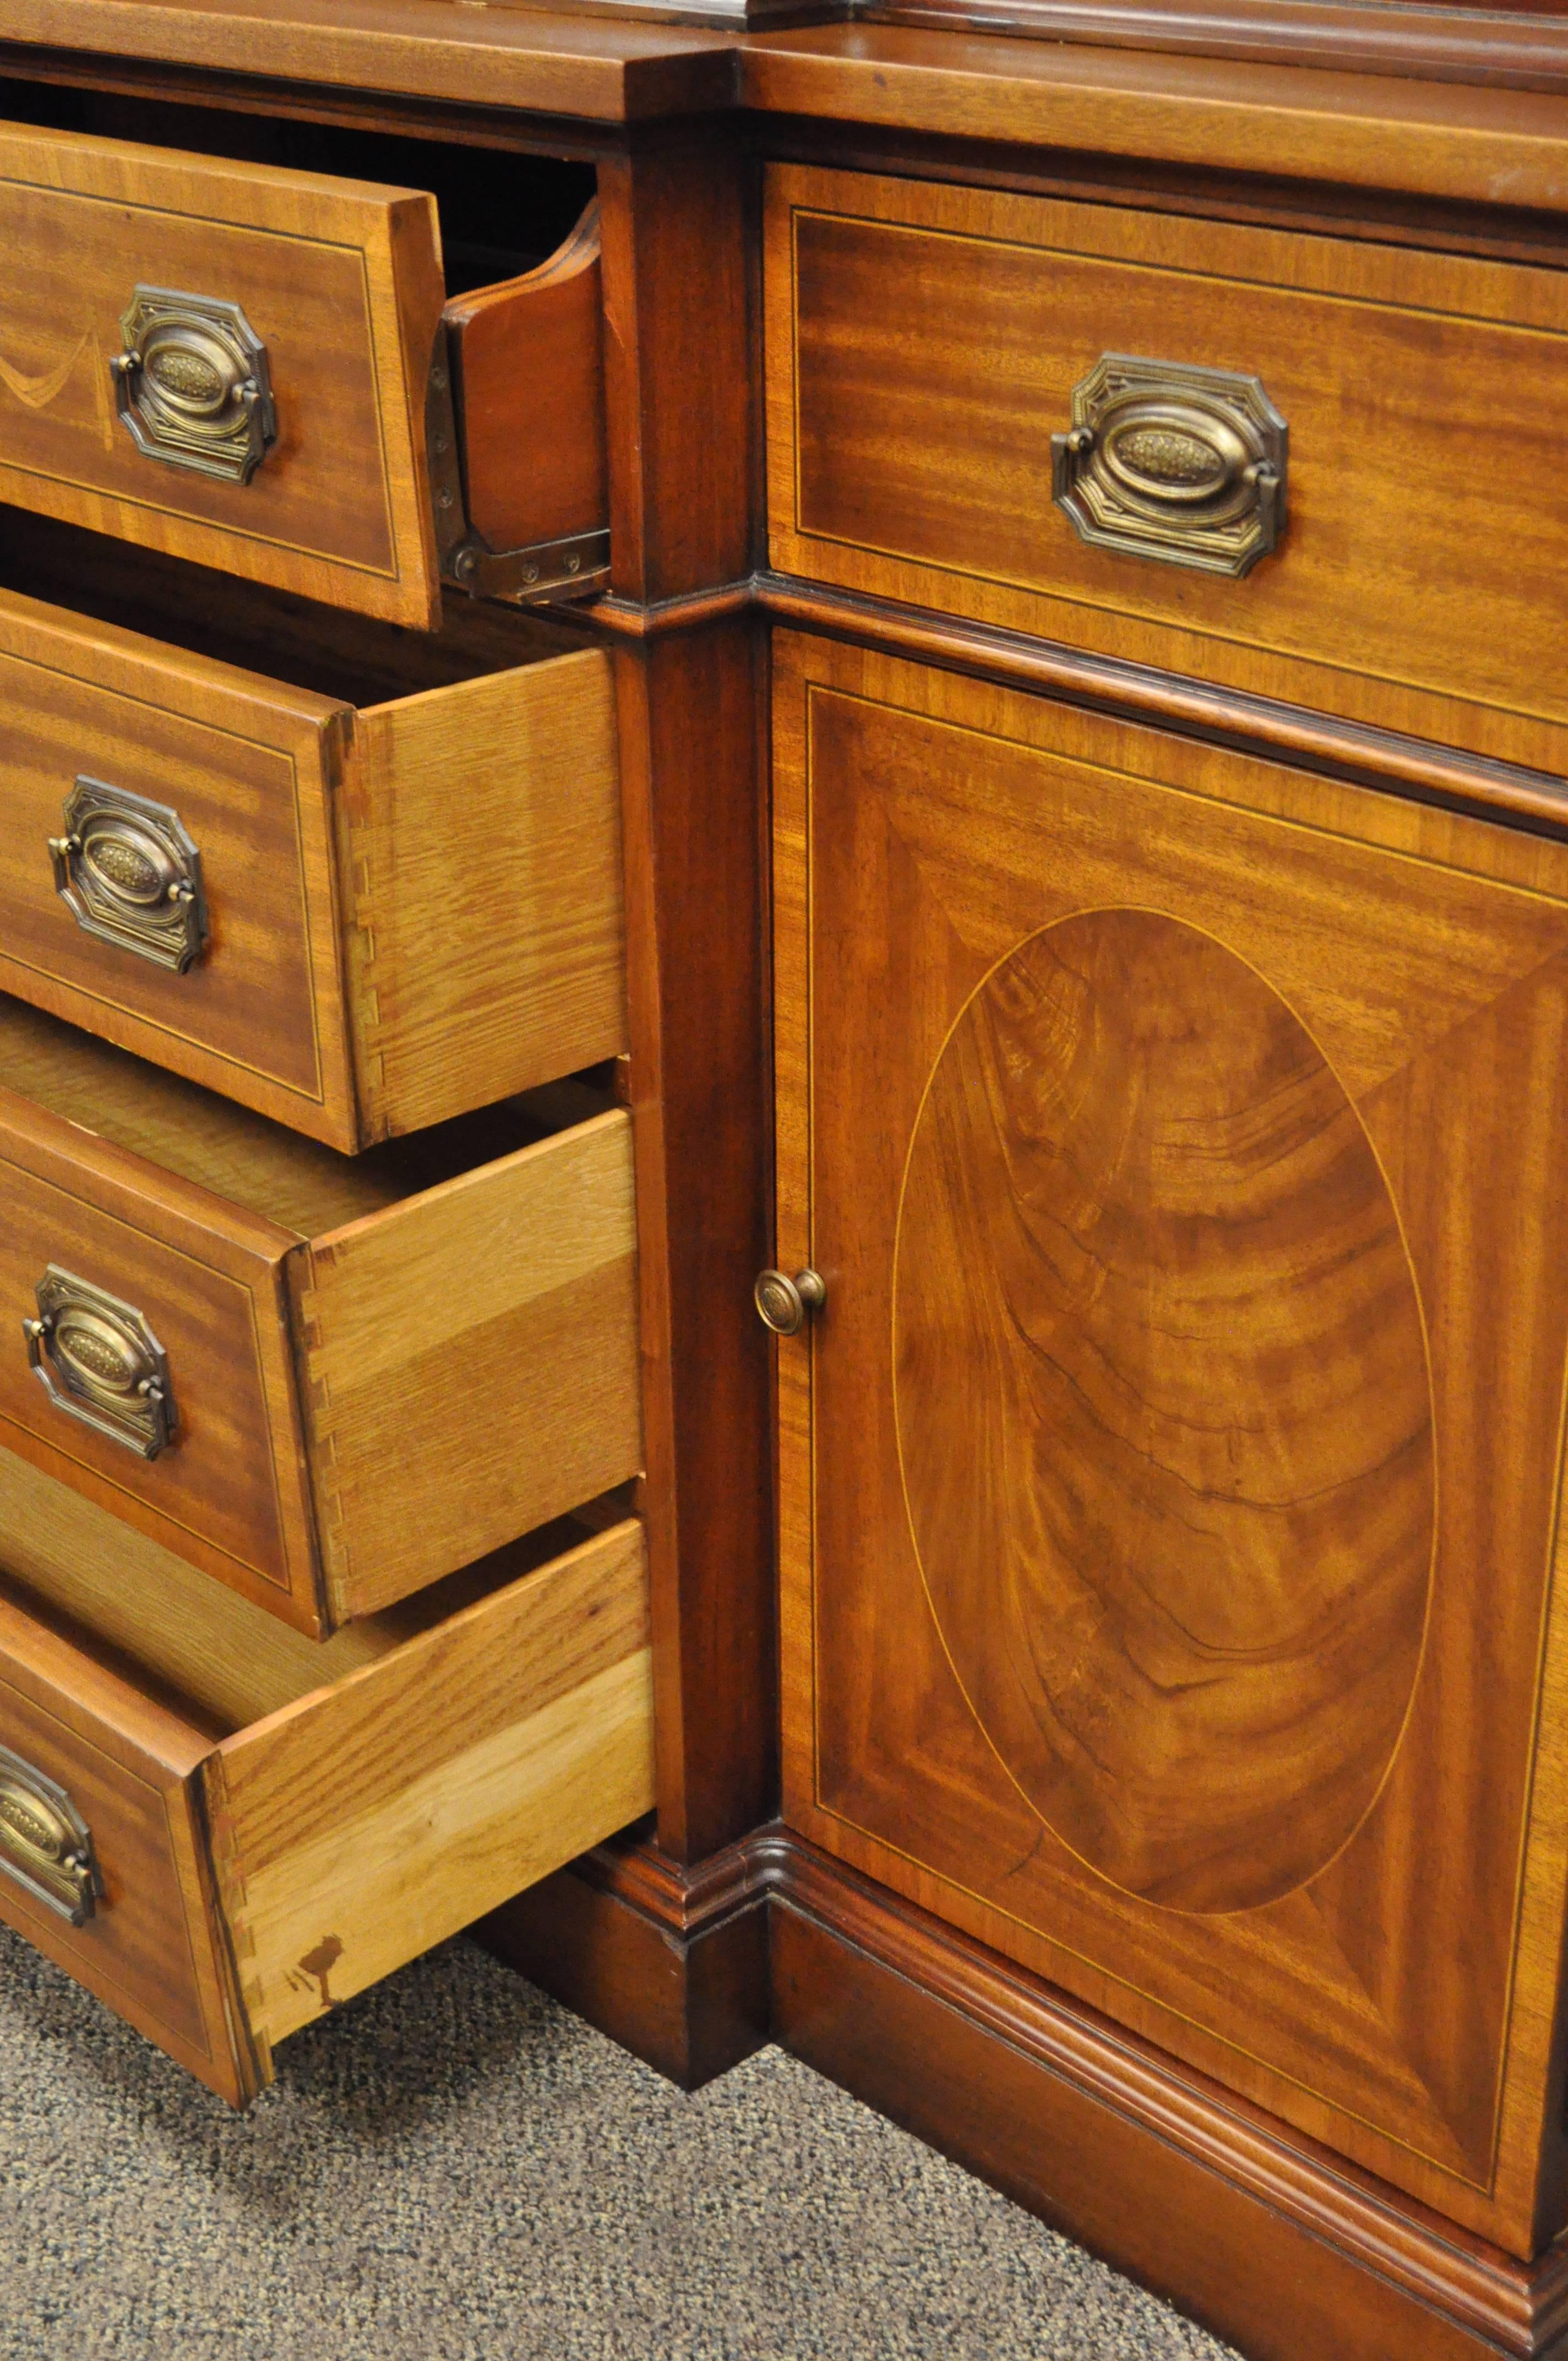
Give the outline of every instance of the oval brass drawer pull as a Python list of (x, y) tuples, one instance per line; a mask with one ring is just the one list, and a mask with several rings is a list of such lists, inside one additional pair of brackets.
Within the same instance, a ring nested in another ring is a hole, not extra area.
[(278, 436), (267, 349), (236, 302), (145, 285), (137, 285), (119, 325), (126, 348), (111, 360), (117, 410), (138, 450), (154, 459), (242, 485), (248, 483)]
[(1052, 436), (1053, 497), (1087, 545), (1239, 578), (1277, 546), (1285, 527), (1288, 429), (1255, 377), (1209, 368), (1108, 353), (1072, 390), (1070, 429)]
[(22, 1322), (31, 1367), (57, 1408), (149, 1460), (158, 1457), (171, 1441), (178, 1422), (166, 1355), (141, 1312), (52, 1263), (37, 1285), (38, 1316)]
[(0, 1744), (0, 1868), (35, 1899), (78, 1927), (92, 1918), (104, 1890), (94, 1857), (91, 1834), (67, 1792), (8, 1749)]
[(781, 1337), (797, 1334), (807, 1319), (825, 1306), (827, 1292), (825, 1282), (816, 1270), (808, 1268), (797, 1272), (793, 1279), (778, 1269), (768, 1269), (760, 1274), (754, 1285), (753, 1297), (757, 1312), (766, 1326)]
[(183, 974), (201, 955), (208, 939), (209, 923), (202, 874), (202, 855), (173, 808), (83, 774), (78, 776), (62, 807), (62, 834), (48, 840), (58, 893), (84, 932)]

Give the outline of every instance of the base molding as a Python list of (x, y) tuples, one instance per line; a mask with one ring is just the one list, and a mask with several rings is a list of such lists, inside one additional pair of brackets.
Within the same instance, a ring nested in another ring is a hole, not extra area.
[(479, 1922), (469, 1931), (492, 1953), (685, 2090), (694, 2091), (737, 2064), (769, 2040), (767, 1897), (759, 1867), (744, 1846), (732, 1847), (687, 1870), (659, 1852), (647, 1835), (634, 1829), (599, 1846)]
[(824, 2074), (945, 2152), (1238, 2347), (1252, 2361), (1460, 2361), (1501, 2355), (1525, 2361), (1568, 2361), (1568, 2244), (1561, 2240), (1535, 2263), (1521, 2262), (1423, 2207), (955, 1930), (791, 1836), (769, 1830), (751, 1844), (770, 1892), (773, 2037)]
[(778, 1826), (685, 1869), (667, 1859), (640, 1829), (598, 1847), (474, 1928), (488, 1949), (685, 2089), (696, 2089), (772, 2039), (1260, 2361), (1568, 2361), (1568, 2235), (1533, 2262), (1521, 2261), (1451, 2223)]

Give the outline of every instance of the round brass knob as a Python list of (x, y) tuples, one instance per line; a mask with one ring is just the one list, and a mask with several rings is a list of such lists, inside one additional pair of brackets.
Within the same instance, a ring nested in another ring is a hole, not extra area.
[(797, 1334), (808, 1316), (820, 1311), (826, 1302), (827, 1289), (819, 1273), (808, 1268), (796, 1273), (793, 1279), (779, 1269), (765, 1269), (755, 1281), (753, 1295), (759, 1315), (769, 1329), (782, 1336)]

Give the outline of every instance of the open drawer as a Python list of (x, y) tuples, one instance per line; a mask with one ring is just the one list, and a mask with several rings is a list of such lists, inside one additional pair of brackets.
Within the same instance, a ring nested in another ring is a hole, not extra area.
[(435, 196), (426, 192), (11, 123), (0, 126), (0, 247), (8, 265), (0, 353), (0, 498), (253, 579), (424, 628), (440, 617), (440, 574), (471, 590), (525, 598), (582, 591), (608, 579), (608, 515), (597, 209), (554, 252), (501, 257), (508, 277), (448, 299)]
[[(0, 535), (0, 986), (350, 1152), (619, 1054), (625, 1047), (624, 944), (619, 791), (610, 658), (546, 620), (459, 601), (442, 633), (414, 635), (10, 511)], [(134, 614), (154, 639), (100, 619)]]
[(0, 1441), (279, 1616), (315, 1633), (382, 1608), (628, 1478), (641, 1464), (630, 1118), (599, 1088), (571, 1081), (354, 1159), (340, 1156), (8, 998), (0, 1005)]
[(641, 1526), (624, 1520), (587, 1539), (566, 1525), (499, 1553), (405, 1609), (388, 1612), (322, 1648), (299, 1638), (0, 1450), (0, 1916), (233, 2103), (271, 2081), (273, 2046), (645, 1812), (654, 1800), (647, 1578)]

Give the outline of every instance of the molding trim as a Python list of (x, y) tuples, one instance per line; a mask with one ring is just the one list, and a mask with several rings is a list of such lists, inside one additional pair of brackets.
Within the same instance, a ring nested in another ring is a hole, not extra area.
[[(687, 2090), (712, 2080), (772, 2038), (1266, 2361), (1568, 2361), (1568, 2234), (1534, 2262), (1521, 2261), (1424, 2207), (776, 1824), (688, 1868), (660, 1853), (643, 1823), (582, 1857), (473, 1929), (485, 1946)], [(1227, 2245), (1231, 2257), (1218, 2298), (1201, 2278)], [(1151, 2221), (1179, 2233), (1152, 2261), (1146, 2234)], [(1305, 2321), (1314, 2300), (1333, 2323), (1327, 2338)]]
[(1300, 708), (1121, 660), (1098, 657), (1057, 643), (775, 575), (755, 577), (757, 600), (773, 620), (1123, 716), (1406, 796), (1540, 832), (1568, 835), (1568, 781)]
[(873, 0), (854, 11), (859, 22), (1021, 35), (1060, 42), (1279, 62), (1372, 74), (1484, 83), (1538, 91), (1568, 88), (1568, 16), (1515, 10), (1389, 5), (1389, 0)]
[[(1561, 2240), (1534, 2264), (1521, 2262), (1405, 2197), (1105, 2019), (781, 1828), (763, 1832), (747, 1848), (775, 1908), (828, 1936), (852, 1982), (852, 1960), (866, 1962), (962, 2018), (987, 2044), (1073, 2091), (1139, 2134), (1138, 2184), (1111, 2193), (1126, 2213), (1128, 2249), (1092, 2240), (1110, 2260), (1142, 2276), (1132, 2239), (1141, 2208), (1158, 2203), (1162, 2152), (1204, 2168), (1264, 2216), (1283, 2220), (1408, 2301), (1415, 2341), (1397, 2350), (1425, 2354), (1420, 2318), (1434, 2314), (1483, 2352), (1542, 2361), (1568, 2345), (1568, 2240)], [(893, 2013), (877, 2009), (847, 2037), (841, 2026), (824, 2034), (822, 2012), (791, 1995), (786, 1941), (775, 1916), (774, 2037), (855, 2090), (854, 2047), (861, 2041), (896, 2087), (940, 2092), (945, 2079), (932, 2058), (898, 2055)], [(1018, 2111), (1036, 2186), (994, 2169), (953, 2108), (945, 2122), (940, 2096), (911, 2127), (1079, 2235), (1086, 2227), (1074, 2204), (1080, 2158), (1061, 2149), (1047, 2123), (1029, 2125), (1030, 2094), (1019, 2077)], [(1287, 2312), (1294, 2291), (1281, 2285), (1273, 2297)], [(1161, 2288), (1180, 2305), (1182, 2287)], [(879, 2099), (862, 2078), (860, 2095)]]
[(760, 572), (748, 578), (646, 606), (615, 596), (550, 609), (553, 619), (617, 639), (644, 642), (709, 627), (752, 609), (778, 622), (1158, 727), (1537, 833), (1568, 836), (1568, 780), (1169, 672), (1082, 652), (1055, 642), (771, 572)]
[(695, 2090), (744, 2059), (769, 2038), (767, 1910), (763, 1872), (743, 1846), (730, 1847), (687, 1870), (657, 1850), (645, 1823), (599, 1847), (520, 1895), (470, 1930), (484, 1947), (685, 2090)]

